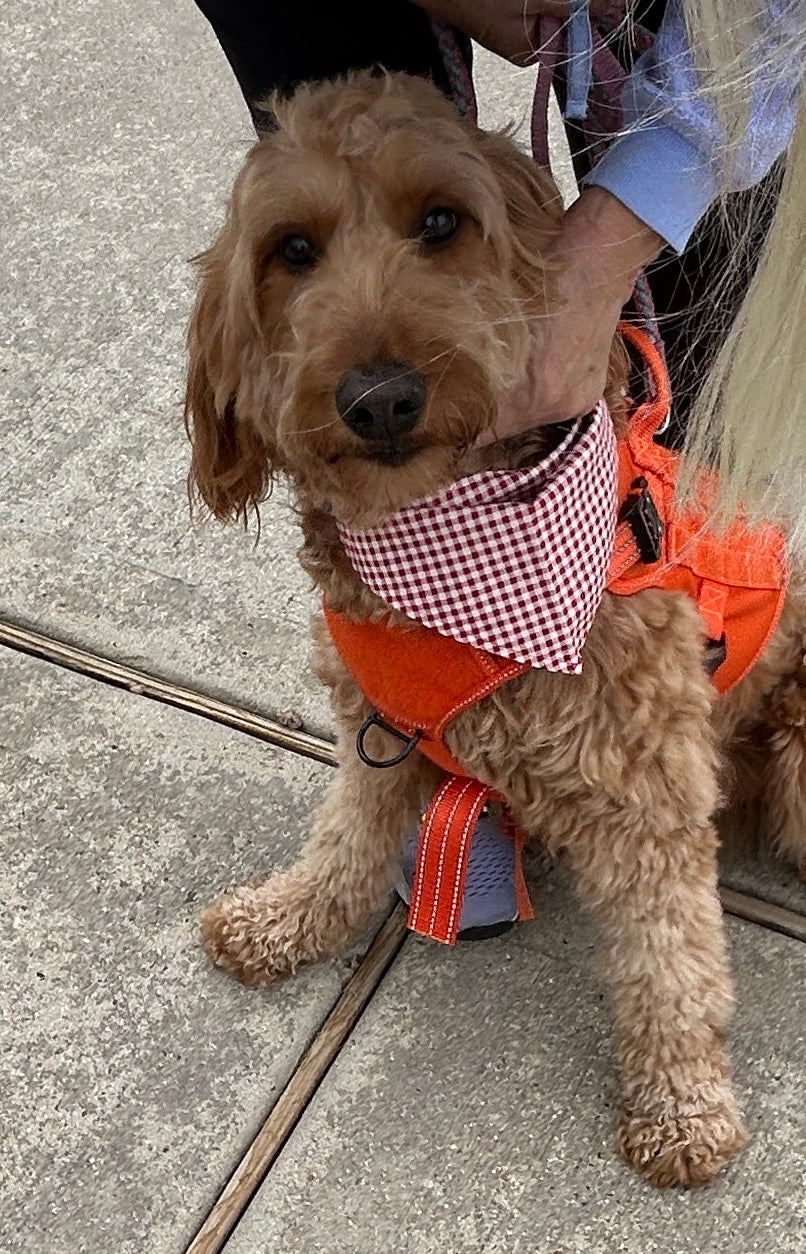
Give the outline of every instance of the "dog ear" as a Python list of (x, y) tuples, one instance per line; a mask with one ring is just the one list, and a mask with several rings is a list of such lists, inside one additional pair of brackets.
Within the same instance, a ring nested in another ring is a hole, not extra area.
[[(547, 245), (559, 230), (564, 212), (562, 198), (550, 173), (516, 148), (506, 136), (485, 133), (482, 139), (486, 158), (504, 193), (514, 252), (514, 268), (521, 284), (528, 283), (530, 276), (534, 278), (536, 291), (551, 299), (544, 287), (546, 271), (543, 267), (543, 254)], [(629, 358), (620, 336), (616, 335), (610, 348), (605, 397), (619, 437), (626, 429), (628, 418), (627, 386), (629, 377)]]
[(244, 524), (270, 492), (274, 468), (273, 453), (267, 438), (255, 425), (249, 402), (265, 390), (254, 373), (260, 371), (259, 335), (254, 322), (254, 287), (249, 270), (242, 263), (230, 241), (229, 223), (211, 249), (194, 260), (200, 272), (200, 284), (187, 336), (188, 362), (184, 411), (185, 425), (193, 450), (187, 485), (192, 504), (201, 501), (221, 521), (243, 520)]
[(562, 199), (551, 174), (518, 149), (508, 136), (494, 133), (482, 133), (480, 137), (481, 149), (503, 193), (510, 227), (510, 241), (513, 248), (515, 268), (520, 275), (541, 274), (542, 261), (547, 245), (559, 229), (563, 213)]

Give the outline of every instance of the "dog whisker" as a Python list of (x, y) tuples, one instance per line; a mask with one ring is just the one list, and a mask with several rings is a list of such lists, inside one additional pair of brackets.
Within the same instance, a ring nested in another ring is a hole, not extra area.
[(341, 424), (341, 419), (338, 415), (324, 423), (315, 426), (297, 427), (288, 427), (284, 428), (284, 433), (289, 436), (298, 436), (303, 437), (337, 427)]

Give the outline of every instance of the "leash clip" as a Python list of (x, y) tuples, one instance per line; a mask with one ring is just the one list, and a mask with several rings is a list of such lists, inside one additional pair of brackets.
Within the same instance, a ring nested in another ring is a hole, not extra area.
[[(356, 751), (361, 761), (370, 767), (383, 768), (396, 766), (406, 759), (422, 738), (423, 732), (420, 728), (409, 738), (388, 723), (375, 710), (373, 712), (360, 727), (356, 737)], [(364, 746), (365, 739), (368, 732), (374, 725), (404, 743), (402, 749), (395, 757), (384, 760), (376, 760), (369, 755)]]
[(651, 564), (660, 560), (662, 549), (663, 524), (651, 495), (645, 478), (641, 475), (631, 485), (629, 502), (622, 514), (622, 520), (630, 526), (642, 560), (645, 564)]

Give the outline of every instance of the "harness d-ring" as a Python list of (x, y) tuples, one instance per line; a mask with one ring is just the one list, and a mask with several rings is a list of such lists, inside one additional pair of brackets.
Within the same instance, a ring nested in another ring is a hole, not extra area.
[[(361, 761), (371, 767), (383, 768), (396, 766), (406, 759), (419, 742), (423, 735), (423, 731), (419, 729), (409, 738), (385, 721), (375, 710), (363, 723), (356, 736), (356, 750)], [(395, 757), (384, 760), (378, 760), (371, 757), (367, 752), (364, 746), (366, 735), (372, 726), (376, 726), (404, 743), (402, 750)]]

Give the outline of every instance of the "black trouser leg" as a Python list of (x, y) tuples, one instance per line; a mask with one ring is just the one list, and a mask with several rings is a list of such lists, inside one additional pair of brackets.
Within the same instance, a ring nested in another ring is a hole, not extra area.
[(199, 8), (211, 24), (237, 78), (258, 131), (270, 125), (270, 116), (258, 106), (273, 91), (289, 92), (301, 81), (329, 79), (353, 70), (378, 65), (433, 79), (447, 93), (448, 87), (441, 56), (426, 13), (406, 0), (336, 0), (330, 3), (277, 0), (195, 0)]

